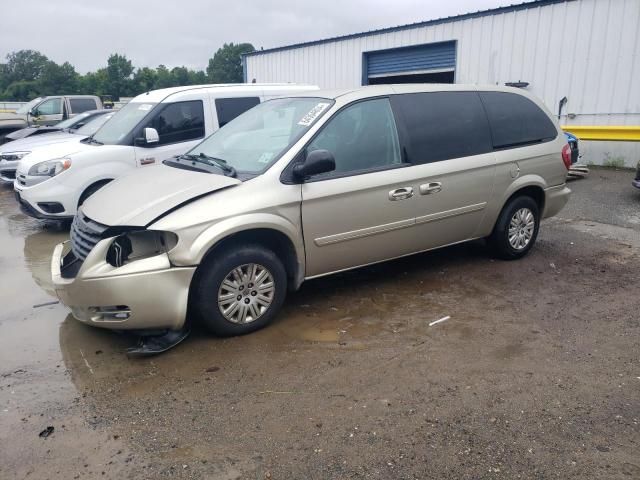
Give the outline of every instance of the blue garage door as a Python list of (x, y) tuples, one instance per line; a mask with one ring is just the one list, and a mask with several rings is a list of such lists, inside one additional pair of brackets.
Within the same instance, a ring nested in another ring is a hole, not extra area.
[(370, 83), (366, 80), (384, 77), (455, 71), (456, 51), (455, 41), (451, 41), (385, 50), (369, 52), (365, 52), (364, 61), (365, 65), (363, 71), (364, 83)]

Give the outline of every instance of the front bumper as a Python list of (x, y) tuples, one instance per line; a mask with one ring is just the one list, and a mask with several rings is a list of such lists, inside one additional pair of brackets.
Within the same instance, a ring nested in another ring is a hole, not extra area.
[(640, 189), (640, 179), (636, 179), (632, 180), (632, 185), (637, 188)]
[[(16, 181), (13, 183), (16, 194), (16, 198), (20, 203), (22, 211), (26, 214), (35, 218), (59, 220), (70, 219), (75, 215), (77, 202), (77, 192), (58, 181), (56, 177), (46, 179), (46, 180), (31, 186), (24, 186), (22, 179), (25, 175), (18, 172)], [(38, 204), (49, 204), (56, 203), (62, 205), (62, 211), (54, 213), (45, 210)]]
[(15, 180), (17, 168), (20, 160), (12, 161), (0, 160), (0, 184), (13, 184), (14, 180)]
[(567, 203), (571, 194), (571, 190), (564, 184), (545, 189), (545, 203), (542, 218), (547, 218), (556, 215)]
[(69, 260), (70, 250), (67, 242), (57, 245), (53, 254), (51, 266), (53, 284), (57, 295), (61, 302), (70, 308), (74, 317), (83, 323), (102, 328), (123, 330), (170, 329), (181, 329), (186, 318), (189, 287), (196, 267), (172, 267), (166, 254), (135, 261), (117, 268), (110, 265), (104, 260), (112, 239), (103, 239), (95, 246), (72, 278), (64, 278), (62, 266)]

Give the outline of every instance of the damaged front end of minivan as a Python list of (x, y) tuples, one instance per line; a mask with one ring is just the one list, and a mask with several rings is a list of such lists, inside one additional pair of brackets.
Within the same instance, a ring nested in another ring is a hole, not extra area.
[[(195, 265), (178, 265), (170, 258), (180, 241), (179, 232), (154, 229), (154, 224), (169, 213), (214, 192), (240, 184), (238, 180), (218, 175), (195, 175), (191, 172), (159, 166), (144, 173), (144, 177), (134, 174), (110, 185), (110, 196), (102, 195), (99, 191), (85, 206), (80, 208), (71, 225), (70, 239), (55, 248), (52, 260), (52, 278), (56, 293), (63, 304), (69, 307), (74, 317), (85, 324), (109, 329), (133, 331), (158, 343), (168, 332), (172, 343), (185, 337), (189, 330), (185, 325), (190, 283), (196, 269)], [(147, 345), (142, 350), (147, 353), (158, 353), (167, 347), (166, 340), (152, 349)]]

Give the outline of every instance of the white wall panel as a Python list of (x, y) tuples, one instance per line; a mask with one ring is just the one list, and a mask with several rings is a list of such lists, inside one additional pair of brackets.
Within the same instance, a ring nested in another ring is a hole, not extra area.
[[(563, 124), (640, 124), (640, 0), (571, 0), (566, 2), (428, 25), (409, 26), (385, 32), (375, 32), (303, 46), (268, 51), (247, 56), (247, 79), (261, 82), (293, 82), (317, 84), (324, 88), (347, 88), (362, 85), (362, 52), (451, 40), (457, 40), (456, 83), (491, 84), (522, 80), (530, 83), (528, 90), (541, 98), (552, 112), (557, 112), (559, 99), (567, 95), (568, 101), (563, 113), (575, 114), (574, 118), (562, 117)], [(640, 146), (613, 142), (583, 142), (586, 159), (600, 164), (606, 152), (609, 158), (623, 156), (630, 167), (640, 159)]]

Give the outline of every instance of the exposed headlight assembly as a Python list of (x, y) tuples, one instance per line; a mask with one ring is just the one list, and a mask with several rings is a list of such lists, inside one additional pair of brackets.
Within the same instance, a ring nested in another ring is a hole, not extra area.
[(51, 177), (55, 176), (68, 169), (71, 165), (71, 160), (67, 158), (62, 158), (60, 159), (50, 160), (38, 163), (34, 165), (29, 169), (28, 174), (30, 176), (47, 176)]
[(17, 151), (13, 152), (8, 152), (0, 153), (0, 160), (9, 161), (15, 161), (20, 160), (25, 156), (32, 152), (29, 151)]
[(107, 252), (106, 261), (114, 267), (119, 267), (127, 263), (137, 260), (169, 252), (177, 243), (178, 239), (177, 235), (171, 232), (148, 230), (140, 230), (125, 233), (118, 236), (114, 239)]

